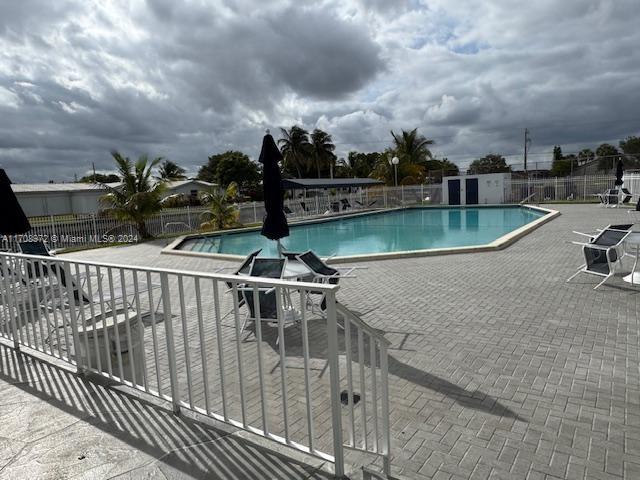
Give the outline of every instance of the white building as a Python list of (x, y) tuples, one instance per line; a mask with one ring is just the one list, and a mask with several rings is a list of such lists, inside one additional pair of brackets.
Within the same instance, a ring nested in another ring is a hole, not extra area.
[[(83, 183), (46, 183), (44, 184), (12, 184), (12, 188), (22, 208), (27, 216), (42, 216), (76, 214), (96, 213), (101, 209), (99, 199), (108, 192), (102, 185)], [(201, 191), (209, 191), (215, 184), (198, 180), (183, 180), (181, 181), (167, 182), (167, 195), (180, 194), (197, 196)], [(119, 183), (107, 184), (112, 187), (117, 188)]]
[(511, 178), (511, 173), (495, 173), (491, 174), (469, 175), (445, 177), (443, 179), (442, 203), (448, 205), (466, 205), (489, 204), (499, 204), (504, 202), (505, 194), (505, 185)]

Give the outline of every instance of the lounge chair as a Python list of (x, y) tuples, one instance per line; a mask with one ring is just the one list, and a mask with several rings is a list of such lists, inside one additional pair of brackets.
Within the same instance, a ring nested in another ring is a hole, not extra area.
[(365, 204), (357, 200), (355, 200), (355, 203), (362, 208), (368, 208), (372, 207), (376, 202), (377, 204), (377, 200), (373, 199), (375, 200), (370, 201), (365, 207)]
[(590, 239), (588, 243), (571, 242), (580, 246), (581, 244), (585, 262), (574, 275), (567, 279), (567, 283), (580, 273), (587, 273), (605, 278), (595, 286), (594, 289), (598, 288), (614, 275), (625, 254), (622, 248), (625, 239), (630, 233), (630, 229), (622, 229), (621, 227), (631, 227), (628, 225), (611, 225)]
[[(244, 299), (243, 303), (247, 306), (248, 312), (241, 328), (243, 332), (248, 321), (257, 321), (259, 317), (260, 321), (273, 322), (278, 322), (278, 305), (275, 288), (262, 287), (258, 287), (248, 284), (243, 284), (238, 286), (238, 290)], [(283, 277), (286, 259), (255, 258), (251, 265), (248, 276), (278, 279)], [(254, 293), (257, 287), (258, 293), (258, 311), (256, 311), (256, 306), (254, 300)]]
[(603, 206), (610, 207), (617, 207), (621, 205), (628, 205), (633, 197), (632, 193), (626, 188), (622, 188), (618, 189), (612, 189), (608, 190), (600, 196)]
[[(65, 270), (58, 264), (50, 261), (48, 265), (43, 265), (44, 269), (48, 268), (49, 273), (49, 289), (52, 294), (50, 299), (43, 299), (53, 308), (67, 308), (69, 304), (68, 293), (69, 288), (73, 293), (74, 301), (80, 307), (84, 307), (92, 305), (98, 305), (105, 310), (120, 310), (113, 307), (118, 303), (122, 302), (122, 308), (130, 309), (134, 309), (133, 301), (129, 302), (129, 297), (135, 294), (136, 290), (132, 286), (127, 289), (123, 286), (110, 288), (100, 288), (97, 284), (91, 291), (91, 295), (84, 290), (84, 286), (78, 280), (82, 280), (74, 275), (68, 280)], [(154, 283), (149, 284), (141, 282), (137, 287), (137, 295), (162, 287), (158, 284)], [(54, 282), (60, 285), (64, 297), (61, 298), (57, 293), (60, 289), (55, 287)], [(156, 312), (162, 299), (162, 295), (158, 295), (158, 300), (154, 310)], [(97, 283), (101, 283), (101, 277)]]
[(610, 207), (615, 208), (622, 204), (628, 204), (632, 198), (632, 195), (629, 190), (625, 188), (619, 189), (607, 189), (604, 193), (596, 195), (600, 198), (600, 205), (604, 207)]
[[(320, 283), (338, 284), (341, 278), (348, 278), (357, 267), (334, 268), (328, 265), (312, 251), (308, 251), (304, 253), (299, 254), (295, 257), (298, 261), (304, 264), (312, 273), (314, 277), (312, 281)], [(312, 297), (309, 297), (311, 310), (315, 312), (315, 307), (319, 307), (321, 313), (326, 310), (326, 298), (322, 294), (320, 300), (316, 302), (312, 301)]]
[[(235, 271), (232, 275), (249, 275), (253, 263), (255, 258), (261, 253), (262, 249), (258, 249), (245, 257), (241, 264)], [(239, 308), (244, 304), (244, 300), (242, 295), (240, 291), (238, 291), (238, 296)], [(230, 282), (226, 282), (226, 284), (229, 289), (228, 291), (232, 291), (234, 285)], [(227, 313), (223, 318), (227, 316)], [(220, 269), (219, 271), (224, 269)]]
[[(50, 251), (43, 241), (36, 241), (32, 242), (19, 242), (18, 244), (20, 252), (27, 255), (35, 255), (47, 257), (51, 257), (55, 256), (55, 253)], [(31, 279), (37, 279), (47, 274), (45, 267), (41, 263), (36, 260), (29, 260), (26, 265), (27, 276)]]
[(343, 211), (352, 209), (352, 207), (348, 199), (344, 198), (340, 200), (340, 201), (342, 208)]
[(300, 204), (302, 208), (305, 213), (310, 213), (310, 211), (306, 204), (306, 202), (302, 201), (300, 201)]

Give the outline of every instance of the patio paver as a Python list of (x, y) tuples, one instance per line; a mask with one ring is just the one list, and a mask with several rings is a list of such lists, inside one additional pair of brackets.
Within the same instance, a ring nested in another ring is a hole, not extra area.
[[(640, 287), (633, 288), (617, 278), (594, 292), (595, 278), (583, 274), (568, 284), (564, 282), (580, 264), (580, 248), (567, 243), (576, 238), (572, 230), (584, 231), (630, 220), (625, 211), (588, 205), (558, 205), (562, 215), (503, 251), (366, 262), (367, 270), (358, 271), (358, 278), (343, 281), (337, 298), (353, 310), (365, 313), (364, 320), (384, 332), (391, 343), (390, 372), (391, 420), (394, 472), (410, 478), (637, 478), (640, 474), (640, 422), (639, 325)], [(101, 249), (70, 254), (72, 258), (207, 271), (226, 262), (158, 254), (165, 242)], [(180, 465), (173, 473), (189, 474), (188, 465)], [(0, 437), (7, 437), (2, 425)], [(0, 467), (0, 479), (7, 469)], [(0, 465), (7, 460), (0, 455)]]

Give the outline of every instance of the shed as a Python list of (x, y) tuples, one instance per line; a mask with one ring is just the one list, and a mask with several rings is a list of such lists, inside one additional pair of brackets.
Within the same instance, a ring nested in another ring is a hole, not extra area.
[(511, 177), (511, 173), (496, 173), (492, 174), (468, 175), (459, 176), (443, 177), (443, 204), (453, 205), (500, 204), (504, 202), (505, 196), (505, 186)]

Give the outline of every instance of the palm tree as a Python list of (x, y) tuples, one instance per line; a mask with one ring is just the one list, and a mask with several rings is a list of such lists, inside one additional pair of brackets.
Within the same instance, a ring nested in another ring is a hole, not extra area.
[(201, 196), (201, 201), (209, 206), (209, 214), (213, 220), (201, 224), (200, 228), (204, 230), (214, 229), (219, 230), (238, 224), (238, 210), (232, 203), (233, 199), (237, 196), (238, 190), (238, 186), (235, 182), (231, 182), (227, 187), (225, 191), (216, 190), (209, 193), (206, 193)]
[(277, 140), (284, 158), (285, 166), (293, 166), (297, 172), (299, 178), (303, 178), (302, 171), (306, 172), (307, 168), (308, 160), (311, 154), (312, 147), (309, 141), (308, 132), (299, 126), (292, 126), (289, 131), (281, 127), (281, 132), (283, 138)]
[(316, 164), (318, 177), (319, 179), (321, 176), (321, 170), (322, 166), (327, 165), (336, 157), (333, 153), (335, 146), (332, 142), (332, 138), (331, 135), (317, 128), (311, 133), (311, 143)]
[(398, 157), (401, 163), (405, 162), (413, 164), (424, 164), (427, 160), (432, 158), (432, 154), (428, 147), (429, 145), (433, 145), (435, 141), (426, 138), (418, 133), (417, 128), (408, 132), (403, 129), (400, 135), (396, 134), (392, 131), (391, 132), (394, 142), (394, 147), (395, 153)]
[(106, 208), (107, 213), (120, 220), (134, 222), (142, 239), (152, 238), (146, 227), (145, 219), (151, 215), (158, 212), (163, 208), (161, 203), (164, 186), (162, 182), (151, 182), (152, 169), (162, 160), (158, 157), (150, 162), (145, 154), (134, 163), (128, 157), (124, 157), (115, 150), (112, 155), (117, 165), (119, 175), (122, 180), (122, 184), (115, 188), (103, 183), (103, 187), (107, 189), (109, 193), (101, 197), (100, 201)]
[(164, 181), (169, 181), (182, 180), (186, 179), (186, 170), (175, 163), (169, 160), (164, 160), (160, 166), (158, 173), (158, 179)]

